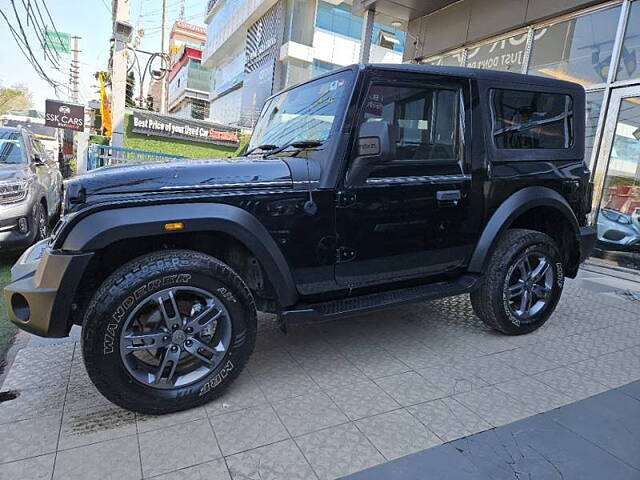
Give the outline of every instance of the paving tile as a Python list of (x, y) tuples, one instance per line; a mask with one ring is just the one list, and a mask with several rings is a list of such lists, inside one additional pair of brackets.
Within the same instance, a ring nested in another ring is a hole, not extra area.
[(348, 419), (330, 398), (322, 392), (296, 397), (278, 402), (274, 403), (273, 407), (291, 435), (295, 437), (307, 433), (331, 426), (337, 425), (348, 421)]
[(401, 409), (362, 419), (355, 422), (358, 428), (384, 456), (388, 460), (398, 458), (442, 443), (440, 439), (422, 423), (405, 410)]
[(507, 424), (534, 414), (534, 412), (530, 410), (510, 396), (493, 386), (488, 386), (453, 396), (452, 398), (460, 402), (490, 424), (496, 426)]
[(559, 365), (551, 360), (537, 355), (531, 351), (523, 348), (517, 348), (515, 349), (502, 352), (492, 355), (493, 358), (497, 358), (505, 364), (518, 370), (527, 375), (532, 375), (559, 367)]
[(304, 367), (309, 376), (323, 389), (347, 385), (367, 379), (366, 375), (346, 359), (334, 359), (327, 361), (314, 364)]
[(53, 385), (40, 389), (31, 389), (18, 391), (18, 398), (0, 403), (0, 424), (47, 415), (61, 414), (63, 408), (66, 390), (66, 385)]
[(201, 464), (194, 466), (181, 469), (169, 473), (154, 477), (153, 480), (231, 480), (226, 464), (224, 459), (219, 459), (210, 462)]
[(206, 419), (207, 415), (204, 407), (197, 407), (191, 409), (175, 413), (162, 415), (152, 415), (136, 414), (137, 432), (142, 433), (175, 425), (185, 424), (193, 421)]
[(553, 389), (547, 385), (530, 377), (526, 377), (519, 379), (513, 380), (496, 385), (496, 388), (502, 391), (514, 399), (528, 410), (537, 413), (553, 409), (569, 403), (573, 400), (570, 397)]
[(423, 377), (430, 383), (440, 389), (448, 395), (452, 395), (469, 391), (488, 385), (487, 382), (474, 373), (472, 369), (472, 363), (461, 363), (457, 364), (437, 366), (429, 368), (417, 370), (417, 373)]
[(355, 366), (363, 372), (369, 378), (374, 379), (386, 376), (399, 374), (409, 371), (411, 368), (385, 351), (379, 349), (366, 355), (350, 356), (349, 358)]
[(452, 398), (443, 398), (443, 399), (431, 401), (406, 408), (408, 411), (439, 437), (442, 441), (447, 442), (482, 431), (493, 427), (472, 411)]
[(198, 420), (190, 423), (172, 426), (160, 430), (156, 430), (139, 435), (140, 453), (142, 461), (142, 467), (144, 478), (169, 472), (220, 458), (221, 454), (212, 429), (208, 421)]
[(19, 421), (0, 425), (0, 438), (2, 442), (2, 446), (0, 449), (0, 463), (8, 462), (41, 455), (48, 453), (55, 452), (60, 428), (60, 415), (54, 415)]
[(135, 434), (136, 430), (135, 413), (111, 405), (82, 410), (66, 411), (63, 416), (58, 449), (62, 450), (104, 441)]
[(634, 354), (633, 349), (628, 349), (622, 351), (604, 355), (594, 359), (590, 359), (571, 365), (571, 369), (583, 375), (611, 388), (615, 388), (636, 380), (640, 379), (640, 357)]
[(377, 385), (371, 381), (361, 381), (350, 385), (325, 391), (342, 411), (352, 420), (362, 418), (400, 408), (400, 405)]
[(108, 407), (113, 405), (109, 400), (100, 393), (92, 383), (88, 382), (79, 382), (75, 383), (70, 383), (67, 387), (67, 392), (64, 407), (65, 411), (85, 410), (100, 407)]
[(473, 362), (467, 362), (472, 373), (480, 378), (490, 385), (496, 384), (515, 379), (520, 378), (525, 375), (521, 371), (515, 368), (494, 354), (476, 358)]
[(235, 412), (216, 416), (210, 418), (212, 424), (222, 452), (225, 456), (279, 441), (287, 439), (289, 435), (271, 405), (262, 405)]
[(254, 352), (249, 359), (246, 365), (246, 370), (252, 374), (257, 376), (265, 373), (274, 372), (281, 370), (285, 370), (299, 366), (295, 359), (283, 348), (274, 348), (255, 352)]
[(256, 381), (252, 376), (245, 372), (238, 377), (225, 391), (221, 396), (205, 405), (207, 413), (212, 416), (227, 413), (262, 404), (267, 402), (267, 399)]
[(546, 384), (555, 390), (563, 393), (575, 401), (600, 393), (609, 388), (573, 370), (569, 367), (561, 367), (556, 369), (543, 372), (533, 376), (533, 378)]
[(34, 388), (39, 389), (53, 385), (64, 385), (68, 382), (74, 345), (73, 343), (55, 345), (39, 347), (26, 347), (19, 350), (3, 384), (3, 390), (22, 390)]
[(633, 382), (618, 388), (619, 391), (640, 401), (640, 381)]
[(412, 405), (439, 398), (446, 396), (446, 393), (433, 385), (415, 372), (408, 372), (403, 374), (384, 377), (376, 380), (376, 383), (401, 405), (406, 406)]
[(315, 472), (321, 480), (329, 480), (347, 475), (381, 463), (385, 461), (384, 457), (377, 451), (360, 431), (353, 424), (345, 424), (315, 432), (299, 437), (295, 440), (305, 457), (310, 463)]
[(284, 399), (311, 393), (319, 390), (318, 386), (306, 372), (300, 367), (291, 367), (285, 369), (273, 371), (256, 376), (256, 380), (258, 384), (268, 400), (272, 402)]
[(58, 452), (56, 459), (53, 480), (65, 480), (79, 478), (86, 480), (136, 480), (142, 477), (137, 437), (131, 436)]
[(227, 457), (226, 460), (233, 480), (316, 480), (317, 478), (311, 467), (292, 439), (261, 447), (252, 450)]
[(18, 479), (39, 480), (50, 480), (52, 476), (54, 464), (55, 454), (49, 454), (8, 463), (0, 464), (0, 480), (14, 480)]

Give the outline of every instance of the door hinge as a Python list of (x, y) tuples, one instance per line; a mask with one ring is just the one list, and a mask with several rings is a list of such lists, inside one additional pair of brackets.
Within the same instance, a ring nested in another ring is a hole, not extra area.
[(356, 194), (352, 192), (343, 191), (337, 193), (337, 205), (340, 207), (348, 207), (356, 202)]
[(356, 251), (352, 248), (348, 247), (339, 247), (336, 251), (336, 259), (337, 263), (342, 263), (350, 261), (354, 259), (356, 255)]

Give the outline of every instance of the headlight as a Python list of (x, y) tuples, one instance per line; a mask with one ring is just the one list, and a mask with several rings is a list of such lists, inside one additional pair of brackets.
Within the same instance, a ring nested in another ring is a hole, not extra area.
[(601, 214), (610, 220), (621, 224), (628, 225), (632, 223), (630, 217), (630, 216), (622, 214), (612, 210), (606, 209), (602, 209)]
[(23, 182), (6, 183), (0, 184), (0, 203), (6, 204), (7, 203), (13, 203), (18, 202), (22, 200), (26, 197), (29, 190), (30, 182), (27, 181)]

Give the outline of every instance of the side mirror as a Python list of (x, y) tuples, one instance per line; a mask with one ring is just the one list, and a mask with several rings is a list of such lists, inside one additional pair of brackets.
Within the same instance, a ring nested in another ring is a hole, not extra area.
[(42, 166), (46, 164), (45, 163), (40, 153), (34, 153), (33, 159), (34, 161), (34, 165), (38, 166)]
[(376, 166), (383, 165), (392, 161), (395, 156), (395, 141), (392, 131), (392, 126), (388, 123), (384, 121), (363, 122), (360, 127), (356, 144), (356, 151), (357, 155), (354, 159), (347, 173), (346, 180), (348, 185), (353, 186), (363, 184)]

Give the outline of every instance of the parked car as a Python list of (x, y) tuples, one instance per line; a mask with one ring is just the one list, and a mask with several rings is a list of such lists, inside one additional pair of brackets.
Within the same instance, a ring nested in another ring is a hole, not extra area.
[(0, 127), (0, 252), (23, 249), (47, 237), (51, 221), (59, 212), (61, 206), (62, 178), (56, 161), (47, 154), (42, 144), (27, 130), (22, 128)]
[(47, 337), (65, 337), (73, 324), (82, 325), (82, 351), (88, 374), (98, 389), (112, 402), (134, 411), (157, 414), (183, 410), (215, 399), (240, 374), (255, 346), (257, 310), (278, 314), (284, 330), (290, 324), (330, 320), (406, 303), (470, 293), (473, 309), (484, 323), (510, 336), (531, 332), (545, 323), (558, 304), (566, 277), (574, 277), (596, 240), (596, 231), (586, 223), (591, 206), (589, 172), (584, 162), (584, 90), (580, 85), (551, 79), (500, 72), (418, 65), (352, 65), (275, 94), (265, 103), (244, 156), (232, 159), (185, 161), (104, 168), (67, 182), (65, 214), (47, 243), (27, 251), (14, 267), (5, 295), (12, 321), (25, 330)]

